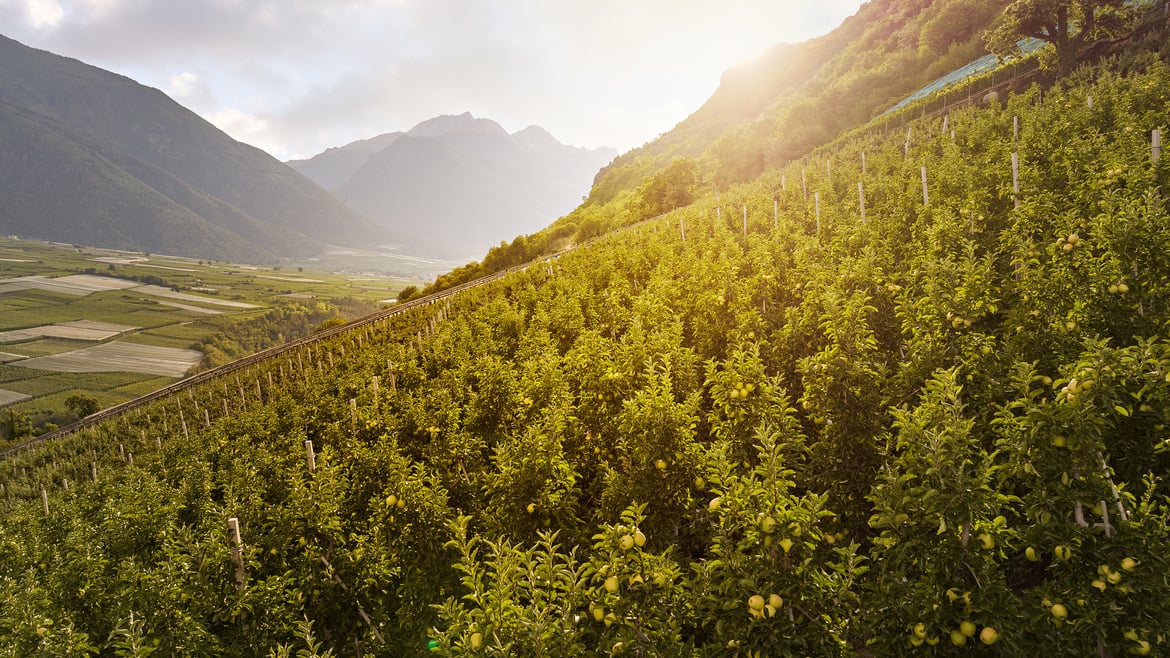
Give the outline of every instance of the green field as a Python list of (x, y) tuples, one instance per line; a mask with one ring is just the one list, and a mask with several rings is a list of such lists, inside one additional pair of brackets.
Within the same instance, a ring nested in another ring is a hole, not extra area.
[[(64, 354), (110, 341), (177, 349), (199, 349), (205, 340), (247, 321), (262, 322), (266, 313), (285, 304), (313, 308), (318, 302), (347, 298), (359, 300), (367, 311), (394, 299), (401, 289), (421, 281), (373, 274), (343, 274), (312, 270), (299, 266), (269, 268), (7, 238), (0, 238), (0, 332), (85, 320), (128, 326), (136, 329), (99, 341), (46, 337), (0, 343), (0, 352), (27, 358)], [(29, 415), (35, 424), (70, 422), (72, 418), (65, 411), (64, 400), (75, 394), (97, 399), (105, 407), (145, 394), (176, 380), (171, 378), (128, 372), (72, 373), (21, 367), (11, 361), (0, 366), (0, 385), (13, 392), (33, 395), (33, 399), (8, 405), (5, 409)]]

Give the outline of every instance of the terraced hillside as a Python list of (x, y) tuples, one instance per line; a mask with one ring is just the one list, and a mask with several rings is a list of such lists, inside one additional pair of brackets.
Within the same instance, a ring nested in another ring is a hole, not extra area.
[(10, 654), (197, 655), (635, 655), (639, 656), (1160, 655), (1170, 648), (1165, 478), (1170, 461), (1170, 272), (1165, 160), (1153, 146), (1170, 116), (1170, 67), (1156, 57), (1139, 55), (1109, 61), (1052, 87), (913, 124), (910, 131), (860, 133), (745, 184), (435, 303), (315, 341), (66, 437), (28, 447), (0, 463), (0, 647)]

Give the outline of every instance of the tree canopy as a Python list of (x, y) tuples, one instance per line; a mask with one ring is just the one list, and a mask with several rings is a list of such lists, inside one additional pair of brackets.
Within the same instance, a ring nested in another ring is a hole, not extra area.
[(1077, 51), (1086, 43), (1112, 34), (1120, 25), (1124, 0), (1014, 0), (985, 34), (985, 39), (990, 51), (1001, 56), (1019, 55), (1018, 40), (1029, 37), (1048, 42), (1053, 46), (1058, 70), (1063, 73), (1070, 71), (1075, 63)]

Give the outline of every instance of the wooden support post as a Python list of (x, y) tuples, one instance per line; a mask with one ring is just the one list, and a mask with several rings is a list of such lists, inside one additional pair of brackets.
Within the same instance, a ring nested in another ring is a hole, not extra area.
[(67, 479), (63, 479), (62, 481), (62, 485), (64, 490), (67, 491), (69, 490), (69, 480)]
[(161, 441), (161, 437), (157, 436), (156, 437), (156, 446), (158, 450), (162, 450)]
[(924, 206), (929, 206), (929, 200), (927, 176), (927, 169), (924, 165), (921, 169), (921, 175), (923, 198)]
[(786, 175), (781, 174), (781, 191), (782, 193), (786, 193)]
[(808, 193), (806, 171), (802, 166), (801, 172), (802, 184), (802, 188), (803, 196), (806, 202), (808, 199)]
[(263, 396), (261, 387), (260, 382), (258, 378), (254, 378), (255, 387), (258, 401), (263, 402)]
[(949, 114), (944, 115), (944, 119), (942, 125), (941, 133), (944, 135), (948, 132), (949, 128)]
[(278, 371), (279, 377), (283, 383), (284, 380), (284, 373), (283, 364), (278, 364)]
[(1161, 138), (1163, 137), (1160, 129), (1154, 129), (1151, 134), (1151, 164), (1156, 166), (1159, 162), (1162, 148)]
[(243, 546), (239, 526), (239, 522), (237, 517), (232, 517), (228, 519), (228, 525), (232, 547), (232, 559), (237, 568), (236, 573), (237, 589), (242, 592), (245, 587), (245, 575), (242, 551)]
[(1018, 152), (1012, 152), (1011, 156), (1012, 162), (1013, 189), (1014, 201), (1014, 206), (1018, 208), (1020, 204), (1019, 165)]
[(865, 151), (861, 151), (861, 170), (863, 177), (867, 172), (866, 155)]
[(747, 236), (748, 222), (748, 209), (745, 204), (743, 207), (743, 233), (745, 237)]
[(773, 226), (774, 230), (778, 228), (778, 199), (774, 199), (773, 209), (774, 211), (774, 217)]
[(97, 480), (97, 466), (96, 461), (91, 462), (91, 477), (94, 482), (98, 481)]
[(376, 414), (379, 409), (379, 376), (372, 376), (372, 388), (374, 403), (374, 408)]
[(1087, 108), (1091, 110), (1093, 109), (1093, 103), (1094, 105), (1093, 96), (1089, 95), (1086, 100), (1087, 104)]
[(906, 140), (904, 144), (904, 157), (908, 158), (909, 151), (911, 143), (912, 135), (912, 127), (908, 127), (907, 132)]
[(180, 409), (179, 412), (180, 419), (185, 439), (190, 440), (188, 428), (182, 409)]
[(42, 486), (41, 491), (42, 502), (44, 514), (47, 516), (49, 515), (49, 504), (47, 490)]
[(266, 372), (267, 382), (270, 390), (273, 386), (273, 383), (272, 374), (270, 370)]
[(859, 201), (861, 221), (862, 225), (866, 223), (866, 208), (864, 191), (863, 187), (863, 183), (859, 181), (858, 186)]
[(126, 461), (126, 457), (125, 453), (124, 446), (123, 444), (119, 444), (118, 449), (119, 453), (119, 457), (122, 461)]
[(210, 427), (211, 423), (209, 415), (209, 411), (205, 408), (203, 410), (204, 413), (205, 427)]
[(681, 217), (679, 221), (679, 226), (680, 230), (681, 240), (685, 242), (686, 238), (684, 221)]
[(827, 179), (831, 184), (832, 175), (831, 158), (826, 158), (826, 175)]
[(815, 220), (816, 218), (816, 232), (819, 234), (821, 230), (820, 207), (820, 202), (819, 191), (814, 194)]
[(311, 440), (305, 440), (304, 445), (306, 456), (307, 465), (310, 472), (315, 472), (315, 454), (313, 444)]
[(128, 464), (132, 466), (133, 466), (134, 462), (134, 455), (133, 451), (129, 451), (127, 454), (128, 460)]
[(351, 432), (356, 434), (357, 424), (357, 402), (356, 398), (351, 398), (349, 401), (349, 405), (351, 413)]
[(1016, 145), (1018, 143), (1019, 129), (1019, 116), (1013, 116), (1013, 145)]
[(228, 403), (226, 398), (224, 398), (220, 401), (222, 401), (223, 410), (223, 414), (225, 417), (229, 415), (229, 410)]

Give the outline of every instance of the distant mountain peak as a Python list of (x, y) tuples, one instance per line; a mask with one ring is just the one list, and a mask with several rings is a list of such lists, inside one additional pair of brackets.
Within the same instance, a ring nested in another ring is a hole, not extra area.
[(512, 137), (524, 146), (530, 148), (538, 150), (564, 147), (564, 145), (545, 129), (539, 126), (531, 125), (513, 134)]
[(469, 111), (459, 115), (442, 115), (419, 123), (406, 134), (412, 137), (431, 137), (455, 134), (495, 134), (507, 137), (507, 132), (497, 122), (484, 118), (476, 118)]

